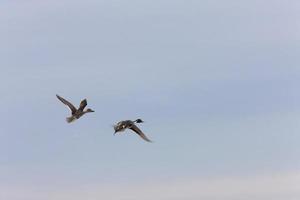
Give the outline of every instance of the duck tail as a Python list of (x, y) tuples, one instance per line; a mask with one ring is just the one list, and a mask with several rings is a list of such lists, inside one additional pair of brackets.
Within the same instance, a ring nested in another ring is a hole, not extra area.
[(76, 118), (72, 116), (71, 117), (67, 117), (66, 120), (69, 124), (70, 123), (76, 120)]

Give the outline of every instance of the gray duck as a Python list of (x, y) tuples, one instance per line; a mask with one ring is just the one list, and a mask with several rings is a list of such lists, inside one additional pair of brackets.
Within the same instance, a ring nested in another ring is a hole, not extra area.
[(130, 129), (136, 133), (143, 139), (148, 142), (152, 142), (151, 140), (147, 138), (145, 134), (134, 124), (137, 123), (141, 123), (145, 122), (140, 119), (138, 119), (134, 121), (130, 120), (126, 120), (118, 122), (115, 126), (114, 124), (114, 132), (115, 130), (114, 134), (118, 133), (116, 132), (121, 132), (125, 130), (126, 129)]

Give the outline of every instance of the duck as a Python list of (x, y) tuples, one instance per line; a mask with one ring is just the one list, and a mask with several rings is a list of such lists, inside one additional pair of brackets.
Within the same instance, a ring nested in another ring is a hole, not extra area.
[(66, 118), (66, 121), (69, 123), (73, 122), (81, 117), (87, 113), (94, 112), (96, 112), (95, 111), (89, 108), (85, 110), (84, 110), (87, 105), (87, 100), (85, 99), (82, 100), (80, 104), (78, 109), (71, 103), (62, 97), (58, 95), (55, 96), (61, 101), (61, 102), (69, 107), (71, 111), (71, 116)]
[(144, 140), (148, 142), (152, 142), (135, 124), (136, 123), (141, 123), (145, 122), (141, 119), (138, 119), (133, 121), (131, 120), (126, 120), (118, 122), (117, 124), (113, 126), (114, 128), (114, 135), (119, 132), (125, 131), (126, 129), (130, 129), (136, 133)]

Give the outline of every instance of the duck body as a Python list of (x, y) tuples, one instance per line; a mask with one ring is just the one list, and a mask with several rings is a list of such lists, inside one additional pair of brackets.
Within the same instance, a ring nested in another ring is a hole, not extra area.
[(114, 127), (115, 133), (120, 132), (122, 132), (131, 127), (132, 127), (133, 124), (134, 126), (134, 122), (130, 120), (123, 120), (125, 121), (121, 121), (117, 123)]
[(86, 111), (82, 111), (82, 112), (77, 110), (77, 112), (73, 114), (69, 117), (66, 118), (66, 121), (69, 123), (73, 122), (78, 119), (82, 117), (84, 114), (88, 113), (87, 109)]

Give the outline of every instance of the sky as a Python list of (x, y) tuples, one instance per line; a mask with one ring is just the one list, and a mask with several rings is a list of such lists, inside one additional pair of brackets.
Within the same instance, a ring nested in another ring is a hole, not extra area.
[[(0, 85), (2, 110), (0, 132), (0, 199), (19, 200), (96, 200), (100, 199), (113, 200), (184, 200), (241, 200), (300, 200), (300, 103), (300, 94), (297, 87), (300, 83), (300, 2), (296, 0), (226, 0), (142, 0), (98, 0), (73, 1), (2, 0), (0, 4)], [(89, 107), (96, 111), (69, 125), (64, 119), (71, 114), (67, 107), (56, 99), (56, 93), (78, 105), (82, 99), (87, 98)], [(147, 143), (130, 131), (114, 136), (112, 125), (121, 120), (139, 118), (145, 121), (140, 127), (154, 143)]]

